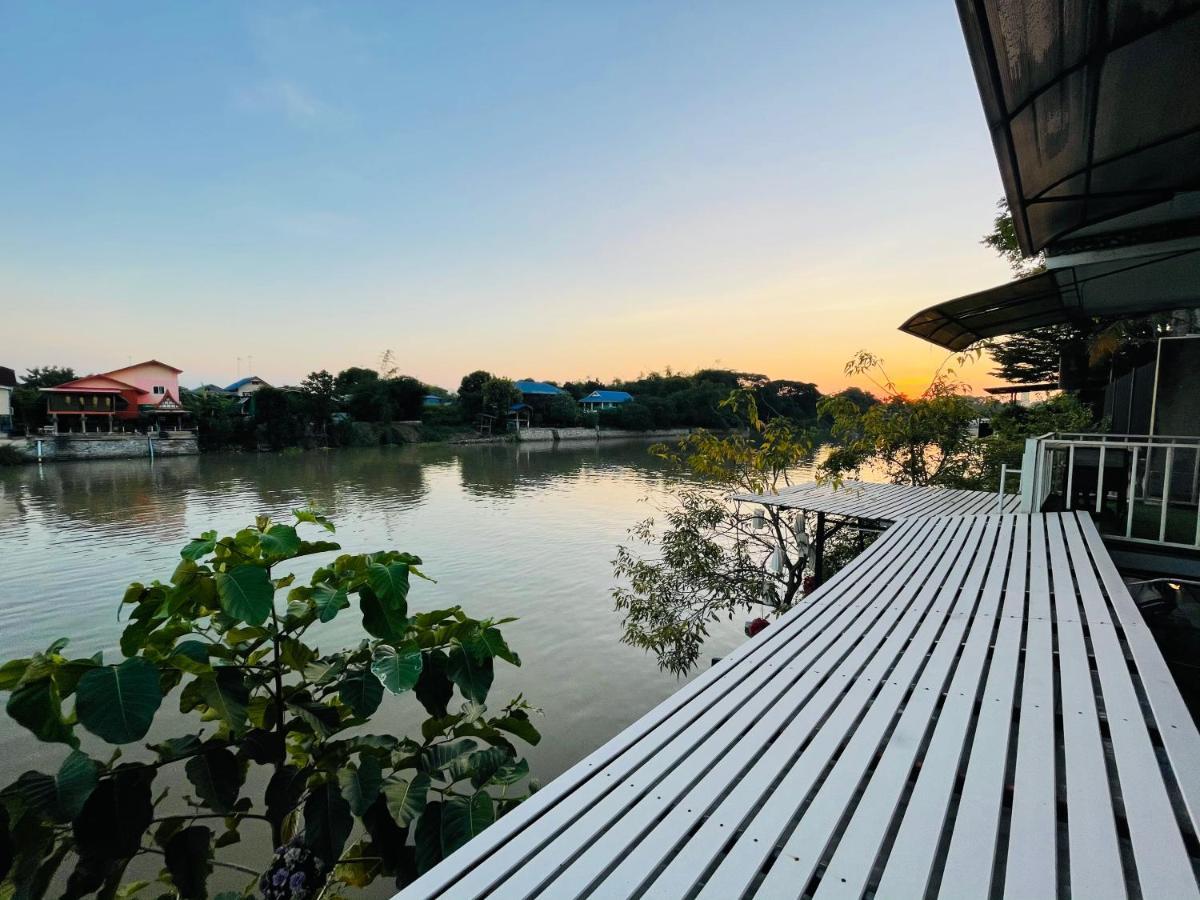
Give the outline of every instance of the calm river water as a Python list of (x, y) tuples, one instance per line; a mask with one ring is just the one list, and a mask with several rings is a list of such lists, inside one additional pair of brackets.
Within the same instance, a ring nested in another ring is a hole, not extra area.
[[(680, 687), (681, 681), (659, 671), (653, 657), (620, 643), (619, 616), (613, 611), (611, 560), (628, 527), (666, 499), (674, 479), (640, 442), (579, 446), (420, 446), (304, 453), (296, 455), (218, 454), (176, 459), (100, 461), (0, 469), (0, 660), (28, 655), (62, 636), (71, 636), (70, 656), (100, 651), (116, 659), (119, 599), (130, 580), (168, 579), (185, 541), (210, 527), (230, 533), (264, 513), (289, 521), (291, 508), (312, 503), (327, 509), (338, 526), (337, 540), (352, 553), (394, 548), (419, 554), (435, 584), (415, 580), (409, 606), (418, 609), (460, 604), (473, 616), (520, 617), (503, 631), (523, 660), (520, 670), (499, 662), (490, 700), (495, 709), (520, 691), (546, 714), (538, 722), (544, 740), (528, 753), (534, 775), (545, 783)], [(53, 766), (61, 754), (6, 721), (0, 732), (0, 786), (31, 766)], [(320, 647), (333, 650), (360, 640), (362, 626), (353, 608), (311, 633)], [(386, 702), (373, 721), (371, 730), (412, 733), (418, 720), (416, 700), (405, 697)], [(744, 640), (740, 621), (715, 627), (705, 659), (721, 655)], [(181, 717), (160, 713), (165, 720), (150, 737), (183, 731)], [(293, 566), (304, 579), (323, 556)]]

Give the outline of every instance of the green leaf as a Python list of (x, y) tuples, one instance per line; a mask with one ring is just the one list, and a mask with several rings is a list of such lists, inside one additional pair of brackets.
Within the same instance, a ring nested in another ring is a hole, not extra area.
[(529, 776), (529, 765), (527, 760), (521, 759), (514, 763), (503, 766), (494, 773), (488, 783), (498, 785), (514, 785)]
[(445, 801), (441, 817), (442, 845), (447, 855), (465, 844), (495, 821), (495, 812), (492, 797), (484, 791), (479, 791), (471, 797), (450, 797)]
[(368, 566), (367, 573), (368, 582), (377, 596), (391, 608), (398, 611), (403, 616), (406, 612), (406, 601), (409, 590), (409, 566), (404, 563), (393, 563), (389, 564), (373, 563)]
[(327, 531), (331, 533), (335, 532), (335, 527), (331, 521), (327, 517), (312, 508), (294, 509), (293, 514), (298, 522), (306, 522), (319, 525)]
[(531, 745), (538, 745), (541, 735), (531, 722), (527, 713), (519, 709), (513, 709), (505, 716), (493, 719), (491, 724), (496, 728), (517, 736)]
[(284, 819), (296, 806), (303, 794), (309, 770), (303, 770), (291, 765), (284, 765), (275, 771), (268, 783), (264, 796), (267, 817), (278, 830)]
[(200, 676), (184, 690), (185, 697), (190, 690), (194, 690), (201, 700), (225, 722), (235, 734), (240, 734), (246, 725), (247, 717), (247, 706), (250, 700), (249, 691), (240, 670), (231, 667), (224, 666), (215, 669), (212, 676)]
[(276, 524), (260, 537), (260, 545), (266, 554), (277, 559), (283, 559), (293, 556), (300, 548), (300, 539), (294, 527), (288, 525)]
[(212, 831), (206, 826), (194, 825), (177, 832), (168, 842), (164, 852), (165, 864), (179, 896), (185, 900), (202, 900), (207, 897), (206, 881), (212, 870)]
[(235, 755), (223, 746), (189, 758), (185, 768), (186, 776), (195, 789), (198, 798), (215, 813), (231, 813), (237, 800), (242, 781), (242, 769)]
[(168, 664), (184, 672), (192, 674), (204, 674), (212, 670), (209, 660), (207, 646), (202, 641), (194, 640), (182, 641), (174, 647), (168, 660)]
[(151, 786), (156, 770), (135, 764), (119, 766), (110, 776), (101, 780), (84, 805), (83, 809), (73, 823), (73, 833), (77, 849), (81, 857), (103, 860), (124, 860), (133, 856), (139, 849), (142, 836), (150, 826), (153, 816)]
[(317, 658), (317, 653), (302, 642), (292, 637), (284, 637), (280, 642), (280, 658), (285, 666), (293, 670), (302, 670)]
[(448, 675), (448, 658), (442, 650), (434, 650), (425, 653), (421, 674), (415, 687), (416, 696), (429, 714), (436, 717), (445, 717), (448, 712), (448, 704), (453, 695), (453, 686)]
[(479, 746), (474, 740), (467, 738), (454, 741), (430, 746), (423, 752), (422, 757), (423, 768), (428, 772), (435, 773), (453, 764), (456, 760), (466, 757)]
[(196, 561), (212, 552), (215, 548), (217, 535), (216, 531), (209, 531), (202, 534), (200, 538), (194, 539), (182, 549), (180, 554), (183, 559), (191, 561)]
[(272, 611), (274, 589), (266, 568), (252, 565), (242, 565), (227, 573), (216, 574), (216, 584), (222, 608), (231, 617), (251, 625), (261, 625)]
[(346, 590), (334, 587), (326, 583), (314, 585), (311, 598), (317, 610), (319, 619), (323, 624), (331, 621), (336, 615), (338, 611), (349, 607), (349, 600)]
[(154, 745), (149, 748), (156, 752), (162, 762), (169, 762), (189, 755), (200, 748), (200, 738), (195, 735), (186, 735), (176, 738), (171, 738)]
[(140, 657), (133, 657), (116, 666), (106, 666), (90, 670), (80, 679), (77, 690), (76, 713), (79, 721), (86, 729), (109, 743), (122, 744), (139, 740), (145, 736), (162, 701), (158, 669), (149, 661)]
[(59, 691), (50, 677), (20, 685), (11, 693), (6, 708), (8, 716), (31, 731), (41, 741), (63, 743), (77, 748), (78, 742), (71, 727), (63, 719)]
[(519, 655), (510, 649), (498, 628), (489, 626), (480, 629), (476, 639), (480, 645), (486, 648), (487, 655), (500, 658), (516, 666), (521, 666)]
[(326, 867), (332, 866), (340, 857), (353, 826), (353, 820), (349, 806), (333, 780), (327, 780), (312, 788), (304, 805), (304, 821), (303, 842)]
[(383, 794), (386, 799), (388, 810), (399, 826), (405, 827), (420, 815), (425, 806), (427, 795), (431, 785), (430, 776), (421, 773), (408, 780), (395, 776), (390, 777), (383, 783)]
[(56, 806), (57, 819), (61, 822), (71, 821), (77, 816), (98, 784), (99, 765), (81, 751), (75, 750), (70, 753), (61, 765), (55, 779), (57, 799)]
[(379, 795), (382, 782), (381, 765), (377, 758), (369, 755), (360, 755), (358, 766), (348, 765), (340, 771), (338, 776), (342, 794), (353, 814), (362, 816)]
[(416, 685), (421, 673), (423, 661), (420, 650), (398, 650), (386, 644), (381, 644), (375, 647), (372, 660), (371, 670), (391, 694), (399, 694), (411, 689)]
[(402, 605), (398, 610), (378, 598), (372, 590), (364, 587), (359, 593), (359, 603), (362, 614), (364, 629), (374, 637), (394, 643), (403, 641), (408, 624)]
[(450, 650), (447, 671), (449, 677), (467, 699), (481, 702), (485, 701), (494, 677), (494, 667), (491, 657), (478, 657), (463, 646), (455, 646)]
[(319, 702), (297, 698), (288, 701), (287, 706), (299, 719), (308, 725), (314, 735), (325, 738), (337, 728), (341, 720), (340, 715), (337, 709)]
[(364, 669), (348, 673), (339, 686), (339, 698), (358, 718), (366, 718), (372, 715), (381, 704), (383, 695), (383, 686), (379, 679), (369, 671)]
[(19, 684), (30, 664), (30, 659), (15, 659), (0, 665), (0, 690), (6, 691), (11, 690)]
[(511, 760), (511, 756), (505, 749), (498, 747), (489, 747), (470, 754), (468, 758), (469, 766), (469, 773), (473, 786), (477, 789), (488, 783), (499, 770)]

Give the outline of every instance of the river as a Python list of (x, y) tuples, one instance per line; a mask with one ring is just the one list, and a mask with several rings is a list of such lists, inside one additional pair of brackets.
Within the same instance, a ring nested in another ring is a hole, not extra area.
[[(499, 662), (490, 700), (494, 709), (519, 692), (545, 713), (536, 720), (544, 739), (527, 753), (535, 777), (545, 783), (679, 688), (682, 681), (659, 671), (653, 656), (620, 643), (620, 619), (613, 609), (611, 561), (629, 526), (665, 502), (678, 477), (648, 453), (647, 442), (580, 445), (418, 446), (279, 454), (216, 454), (172, 459), (93, 461), (0, 469), (0, 660), (29, 655), (61, 636), (72, 637), (68, 655), (83, 656), (102, 650), (109, 661), (117, 659), (119, 599), (130, 580), (168, 579), (187, 540), (210, 527), (229, 534), (264, 513), (289, 522), (292, 508), (313, 503), (327, 510), (338, 526), (336, 538), (350, 553), (394, 548), (416, 553), (435, 584), (416, 580), (408, 602), (414, 610), (460, 604), (475, 617), (518, 617), (503, 632), (524, 663), (520, 669)], [(42, 745), (7, 719), (0, 733), (0, 786), (28, 768), (53, 766), (61, 755), (57, 746)], [(419, 719), (415, 699), (402, 696), (384, 704), (371, 723), (374, 731), (412, 734)], [(355, 643), (364, 635), (352, 609), (310, 633), (319, 647), (332, 650)], [(715, 625), (703, 660), (722, 655), (745, 639), (739, 621)], [(169, 699), (151, 737), (180, 733), (182, 721)], [(305, 579), (322, 557), (297, 561), (292, 569)]]

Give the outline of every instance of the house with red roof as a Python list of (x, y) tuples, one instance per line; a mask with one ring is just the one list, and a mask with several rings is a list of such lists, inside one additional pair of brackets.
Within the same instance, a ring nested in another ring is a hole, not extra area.
[(54, 432), (112, 432), (115, 425), (144, 420), (149, 427), (164, 430), (180, 430), (188, 413), (180, 403), (178, 378), (182, 370), (156, 360), (148, 361), (103, 373), (90, 375), (42, 390)]

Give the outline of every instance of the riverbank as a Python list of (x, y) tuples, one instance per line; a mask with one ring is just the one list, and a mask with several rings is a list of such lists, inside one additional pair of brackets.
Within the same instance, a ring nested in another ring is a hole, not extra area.
[[(153, 436), (129, 434), (68, 434), (9, 439), (0, 438), (0, 462), (42, 462), (169, 457), (202, 453), (195, 432), (164, 432)], [(557, 428), (547, 427), (528, 428), (510, 434), (482, 437), (466, 432), (447, 433), (440, 429), (425, 429), (420, 422), (401, 422), (384, 426), (371, 423), (355, 423), (354, 442), (347, 447), (366, 447), (387, 445), (440, 444), (457, 446), (519, 444), (567, 444), (579, 446), (613, 440), (669, 440), (687, 435), (691, 429), (683, 428), (639, 431), (574, 427)], [(259, 447), (257, 452), (282, 452)], [(296, 449), (319, 449), (315, 442), (311, 447), (301, 447)]]
[(194, 455), (200, 453), (195, 432), (163, 432), (156, 435), (122, 434), (64, 434), (12, 439), (0, 439), (0, 451), (28, 462), (72, 461), (109, 459), (168, 457)]

